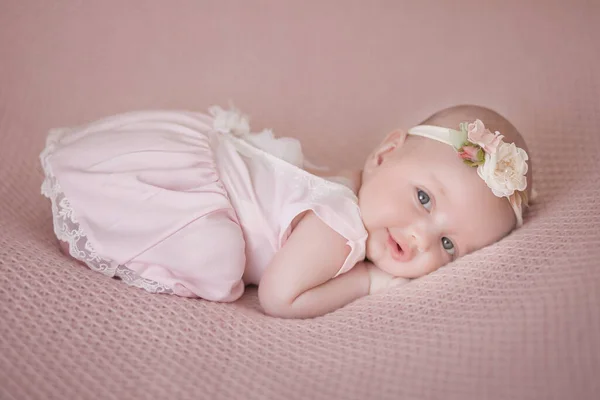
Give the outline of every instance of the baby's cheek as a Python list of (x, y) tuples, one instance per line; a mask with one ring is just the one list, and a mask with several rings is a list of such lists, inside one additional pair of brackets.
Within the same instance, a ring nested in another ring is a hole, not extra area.
[(382, 241), (381, 234), (378, 230), (373, 232), (370, 232), (367, 241), (367, 256), (373, 261), (378, 260), (384, 256), (385, 249), (384, 245)]
[(424, 275), (427, 274), (431, 273), (437, 270), (448, 263), (449, 262), (448, 257), (446, 257), (442, 254), (438, 252), (432, 252), (430, 255), (427, 265), (424, 272)]

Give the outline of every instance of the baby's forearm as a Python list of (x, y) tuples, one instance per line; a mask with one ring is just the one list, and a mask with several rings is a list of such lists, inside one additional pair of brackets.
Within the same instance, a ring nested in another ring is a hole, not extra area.
[(359, 298), (369, 294), (370, 279), (368, 271), (365, 264), (361, 262), (354, 266), (351, 270), (301, 294), (293, 301), (288, 318), (310, 318), (326, 314), (335, 310)]

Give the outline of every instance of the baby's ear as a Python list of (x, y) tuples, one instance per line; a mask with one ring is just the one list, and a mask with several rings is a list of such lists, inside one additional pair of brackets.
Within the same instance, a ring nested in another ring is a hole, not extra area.
[(371, 162), (376, 166), (380, 165), (385, 159), (385, 158), (395, 150), (403, 145), (407, 137), (407, 133), (403, 130), (397, 129), (388, 134), (384, 140), (374, 151), (371, 155)]

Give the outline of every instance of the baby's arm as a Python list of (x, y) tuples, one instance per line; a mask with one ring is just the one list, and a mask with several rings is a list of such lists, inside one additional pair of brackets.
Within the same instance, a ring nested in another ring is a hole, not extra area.
[(301, 219), (282, 248), (275, 256), (266, 270), (261, 280), (258, 291), (260, 303), (266, 313), (270, 315), (285, 318), (308, 318), (322, 315), (335, 310), (369, 293), (370, 279), (366, 264), (361, 262), (347, 272), (332, 279), (342, 266), (350, 250), (345, 239), (322, 221), (312, 212), (308, 212)]

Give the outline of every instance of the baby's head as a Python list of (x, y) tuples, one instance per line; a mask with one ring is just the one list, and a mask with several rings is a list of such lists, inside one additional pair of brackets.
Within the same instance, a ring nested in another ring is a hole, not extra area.
[[(367, 158), (362, 175), (362, 182), (358, 197), (363, 221), (368, 232), (367, 258), (383, 270), (398, 277), (413, 278), (422, 276), (461, 256), (496, 242), (508, 234), (522, 222), (521, 216), (531, 192), (531, 161), (526, 159), (527, 148), (523, 138), (511, 123), (494, 111), (479, 106), (457, 106), (440, 111), (407, 132), (398, 130), (391, 133)], [(497, 131), (503, 136), (502, 140), (492, 133)]]

